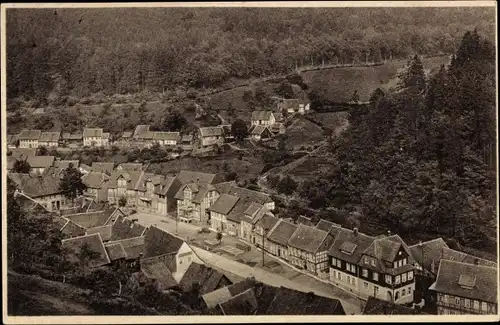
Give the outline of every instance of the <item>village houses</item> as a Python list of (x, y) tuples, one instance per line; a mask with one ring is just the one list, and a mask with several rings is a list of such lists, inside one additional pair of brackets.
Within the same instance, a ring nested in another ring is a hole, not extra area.
[(145, 147), (149, 147), (153, 144), (153, 140), (154, 132), (150, 130), (150, 125), (137, 125), (132, 135), (132, 141), (134, 145), (142, 146)]
[(265, 249), (272, 254), (285, 260), (288, 260), (288, 242), (291, 237), (296, 230), (298, 226), (279, 218), (279, 220), (272, 229), (268, 232), (265, 244)]
[(258, 125), (255, 126), (254, 125), (250, 131), (250, 135), (253, 140), (258, 141), (269, 139), (271, 138), (273, 134), (271, 132), (269, 127)]
[(299, 224), (297, 228), (288, 241), (288, 259), (291, 264), (314, 274), (320, 275), (323, 273), (328, 271), (328, 258), (327, 253), (334, 241), (334, 236), (329, 232), (324, 231), (311, 226)]
[(285, 113), (290, 114), (297, 114), (295, 113), (303, 114), (309, 111), (310, 109), (310, 104), (307, 100), (299, 99), (284, 99), (278, 103), (278, 110)]
[(216, 127), (203, 127), (199, 128), (200, 145), (203, 147), (211, 146), (216, 145), (222, 145), (224, 142), (224, 132), (222, 128), (223, 127), (218, 126)]
[(83, 144), (84, 146), (93, 147), (100, 147), (107, 146), (109, 143), (109, 133), (104, 133), (102, 128), (84, 128), (83, 133)]
[(63, 132), (61, 139), (62, 144), (67, 146), (71, 148), (76, 148), (82, 146), (83, 142), (83, 133), (79, 132), (75, 133)]
[(32, 130), (24, 129), (19, 133), (18, 137), (19, 143), (19, 148), (38, 148), (39, 144), (38, 143), (39, 137), (40, 139), (41, 131), (39, 130)]
[(41, 147), (58, 147), (59, 145), (60, 137), (61, 133), (59, 132), (41, 132), (40, 136), (38, 140), (38, 146)]
[(276, 123), (276, 118), (273, 112), (269, 110), (266, 111), (262, 110), (257, 110), (252, 112), (251, 121), (251, 125), (254, 126), (270, 126)]
[(30, 173), (38, 174), (42, 174), (43, 173), (47, 170), (53, 165), (55, 161), (55, 157), (53, 156), (28, 156), (26, 159), (31, 168)]
[(436, 280), (429, 289), (437, 292), (437, 309), (438, 315), (498, 314), (498, 298), (497, 267), (486, 266), (461, 262), (457, 261), (442, 259), (440, 262)]
[(87, 187), (85, 191), (84, 195), (93, 199), (97, 202), (104, 202), (108, 201), (108, 186), (109, 176), (105, 173), (97, 171), (92, 171), (82, 176), (82, 181)]
[(180, 133), (178, 132), (161, 132), (157, 131), (159, 132), (154, 132), (153, 137), (153, 139), (152, 139), (154, 143), (158, 143), (161, 146), (175, 146), (179, 143), (180, 139)]

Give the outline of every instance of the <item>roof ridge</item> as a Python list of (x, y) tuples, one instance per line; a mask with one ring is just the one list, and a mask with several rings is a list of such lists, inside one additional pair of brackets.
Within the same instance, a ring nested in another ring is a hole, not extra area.
[[(79, 239), (81, 238), (94, 236), (99, 235), (100, 238), (100, 235), (97, 231), (97, 233), (81, 235), (82, 236), (77, 236), (69, 238), (63, 239), (61, 239), (61, 242), (63, 242), (71, 240)], [(102, 239), (101, 240), (102, 242)]]

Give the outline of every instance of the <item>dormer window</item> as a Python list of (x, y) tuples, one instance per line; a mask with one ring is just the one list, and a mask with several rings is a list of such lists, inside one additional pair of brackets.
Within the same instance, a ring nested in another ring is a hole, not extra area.
[(371, 264), (372, 266), (376, 266), (375, 259), (371, 259)]
[(357, 246), (356, 244), (349, 242), (344, 242), (340, 248), (341, 252), (342, 252), (348, 255), (352, 255)]
[(474, 288), (476, 281), (476, 277), (474, 276), (463, 274), (461, 274), (459, 278), (458, 285), (465, 289), (470, 289)]

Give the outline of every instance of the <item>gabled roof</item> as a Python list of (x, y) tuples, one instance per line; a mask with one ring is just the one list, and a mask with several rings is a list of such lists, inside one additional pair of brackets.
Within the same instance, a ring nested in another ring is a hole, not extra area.
[[(295, 248), (308, 252), (315, 253), (320, 250), (326, 250), (330, 247), (329, 242), (333, 240), (332, 236), (327, 232), (313, 227), (300, 224), (295, 231), (288, 241), (288, 245)], [(328, 237), (331, 237), (331, 240), (328, 240)]]
[(154, 132), (153, 136), (153, 140), (171, 140), (178, 141), (179, 139), (180, 133), (178, 132)]
[(279, 219), (279, 221), (275, 226), (269, 233), (267, 237), (268, 240), (284, 246), (286, 246), (288, 242), (288, 241), (295, 231), (297, 229), (297, 225), (287, 222), (281, 219)]
[(244, 214), (248, 216), (253, 218), (264, 206), (262, 204), (254, 203), (256, 202), (251, 202), (247, 209), (244, 212)]
[(18, 138), (20, 140), (37, 140), (39, 139), (41, 134), (41, 130), (36, 130), (24, 129), (19, 133)]
[(251, 116), (252, 121), (259, 121), (263, 120), (267, 121), (270, 120), (273, 113), (273, 112), (269, 110), (267, 111), (257, 110), (252, 112), (252, 118)]
[(68, 249), (70, 251), (69, 255), (69, 259), (75, 262), (79, 262), (78, 255), (84, 245), (87, 245), (88, 249), (99, 254), (94, 258), (88, 262), (91, 267), (97, 267), (111, 263), (103, 243), (100, 234), (96, 233), (97, 234), (86, 235), (67, 239), (63, 239), (61, 242), (63, 247)]
[(266, 126), (258, 125), (257, 125), (251, 130), (251, 134), (254, 135), (261, 135), (267, 130), (269, 132), (270, 132)]
[(91, 165), (92, 171), (104, 173), (110, 175), (114, 168), (114, 163), (112, 162), (92, 162), (92, 167)]
[(213, 185), (204, 183), (199, 184), (197, 183), (190, 183), (182, 186), (178, 191), (174, 197), (175, 198), (179, 200), (183, 200), (184, 198), (184, 190), (187, 188), (191, 190), (194, 196), (191, 200), (192, 202), (197, 203), (201, 203), (206, 194), (211, 191), (215, 191), (215, 187)]
[(136, 138), (150, 138), (150, 125), (137, 125), (133, 133), (133, 137)]
[(285, 99), (280, 103), (280, 107), (283, 109), (297, 109), (299, 108), (299, 104), (301, 103), (299, 99)]
[(125, 252), (125, 258), (128, 260), (134, 260), (140, 257), (144, 253), (145, 245), (145, 239), (145, 236), (136, 237), (119, 240), (112, 241), (105, 243), (106, 246), (120, 244), (123, 248)]
[[(328, 255), (344, 260), (351, 263), (355, 264), (359, 262), (366, 249), (372, 244), (375, 238), (362, 233), (343, 228), (338, 228), (337, 227), (338, 231), (333, 244), (330, 248)], [(341, 248), (346, 242), (349, 242), (356, 245), (356, 247), (352, 253), (348, 254), (342, 251)]]
[(73, 222), (63, 217), (59, 219), (61, 219), (65, 221), (64, 225), (60, 228), (61, 233), (66, 237), (70, 238), (73, 237), (83, 236), (86, 235), (86, 230), (84, 227), (80, 226)]
[(123, 239), (138, 237), (143, 235), (146, 229), (146, 227), (123, 216), (118, 216), (112, 224), (112, 233), (111, 240), (113, 241)]
[(109, 180), (109, 176), (102, 172), (98, 172), (92, 171), (91, 172), (86, 174), (82, 176), (82, 182), (89, 188), (99, 189), (102, 188), (103, 184), (107, 181)]
[(208, 308), (212, 308), (227, 301), (233, 297), (245, 291), (254, 287), (255, 281), (248, 279), (244, 280), (233, 284), (205, 294), (202, 297), (206, 304)]
[(81, 133), (74, 133), (64, 132), (62, 135), (62, 139), (65, 140), (82, 140), (83, 136), (83, 134)]
[[(98, 227), (106, 225), (112, 217), (114, 212), (120, 210), (113, 208), (102, 211), (93, 212), (87, 213), (82, 213), (71, 215), (67, 215), (65, 216), (67, 219), (72, 221), (78, 225), (83, 227), (87, 229), (90, 228)], [(118, 212), (116, 213), (122, 213)]]
[(8, 136), (8, 140), (7, 140), (9, 145), (16, 145), (16, 144), (19, 139), (17, 134), (13, 135), (14, 134), (9, 134)]
[(105, 248), (111, 261), (113, 261), (127, 257), (127, 255), (124, 248), (122, 244), (118, 242), (119, 243), (107, 243), (105, 244)]
[(258, 307), (258, 303), (255, 294), (254, 289), (250, 288), (232, 297), (228, 300), (224, 302), (219, 304), (219, 307), (222, 311), (224, 315), (254, 315)]
[[(199, 291), (201, 295), (214, 291), (219, 284), (221, 280), (226, 276), (223, 274), (216, 270), (207, 266), (193, 262), (192, 262), (184, 274), (179, 284), (181, 289), (186, 292), (190, 291), (195, 282), (199, 285)], [(228, 282), (230, 280), (226, 278)]]
[(26, 160), (32, 168), (47, 168), (53, 165), (55, 158), (54, 156), (28, 156)]
[(234, 181), (230, 181), (228, 182), (223, 182), (214, 184), (214, 185), (216, 189), (220, 194), (227, 193), (228, 193), (230, 189), (232, 186), (236, 186), (236, 182)]
[(118, 179), (122, 178), (126, 180), (126, 188), (131, 190), (135, 190), (139, 183), (142, 177), (143, 172), (141, 171), (118, 171), (116, 170), (111, 173), (110, 178), (108, 182), (108, 188), (117, 188), (118, 183)]
[(103, 133), (103, 129), (101, 128), (84, 128), (83, 133), (83, 137), (102, 137)]
[(112, 225), (105, 225), (96, 227), (88, 228), (86, 231), (86, 235), (98, 233), (101, 235), (102, 241), (108, 241), (111, 239), (112, 233)]
[(160, 260), (152, 260), (146, 261), (141, 262), (141, 270), (145, 276), (151, 279), (157, 280), (160, 286), (159, 290), (166, 290), (177, 286), (177, 283), (175, 279), (172, 274), (172, 271)]
[[(448, 260), (441, 260), (435, 283), (429, 289), (442, 293), (482, 301), (493, 303), (497, 303), (498, 298), (497, 293), (498, 281), (497, 268), (470, 264)], [(476, 280), (464, 282), (464, 277)]]
[(36, 156), (36, 148), (14, 148), (16, 149), (12, 149), (12, 157), (13, 157), (17, 159), (25, 159), (30, 156)]
[(127, 131), (126, 131), (122, 133), (122, 138), (128, 138), (132, 137), (133, 132)]
[(331, 231), (329, 230), (333, 227), (341, 227), (341, 226), (335, 223), (331, 222), (327, 220), (322, 219), (317, 223), (316, 228), (326, 231)]
[(297, 224), (301, 224), (309, 226), (314, 226), (312, 222), (311, 218), (309, 218), (303, 215), (301, 215), (297, 218), (296, 222)]
[(221, 194), (217, 200), (208, 209), (211, 211), (226, 215), (231, 211), (238, 201), (239, 199), (238, 197), (227, 194)]
[(9, 173), (8, 176), (15, 183), (17, 188), (25, 194), (32, 198), (35, 198), (49, 195), (53, 195), (62, 193), (59, 187), (60, 179), (59, 177), (55, 177), (50, 174), (36, 175), (23, 174), (15, 173)]
[(363, 312), (363, 315), (406, 315), (427, 314), (417, 309), (414, 309), (398, 304), (383, 300), (370, 296), (368, 299)]
[(201, 137), (208, 137), (217, 136), (221, 136), (223, 135), (223, 131), (222, 127), (216, 126), (218, 127), (203, 127), (199, 128), (199, 130)]
[(276, 122), (279, 122), (283, 120), (283, 114), (281, 113), (273, 112), (273, 114), (275, 118)]
[(267, 313), (269, 315), (345, 315), (345, 312), (340, 301), (336, 299), (328, 298), (316, 295), (311, 292), (307, 293), (290, 289), (281, 286), (277, 291), (274, 299), (269, 306)]
[(40, 136), (38, 140), (38, 141), (43, 142), (55, 142), (59, 141), (61, 133), (59, 132), (41, 132)]
[(180, 181), (174, 177), (166, 176), (162, 181), (159, 186), (155, 189), (155, 193), (159, 194), (164, 195), (168, 198), (173, 198), (182, 185)]
[(255, 224), (262, 227), (268, 231), (269, 231), (277, 224), (280, 219), (277, 218), (272, 215), (264, 213), (262, 216)]
[(144, 258), (148, 258), (153, 257), (160, 256), (168, 254), (177, 253), (185, 241), (173, 235), (154, 226), (150, 226), (144, 233), (145, 241), (145, 245)]
[(269, 203), (273, 201), (272, 200), (271, 198), (268, 194), (261, 192), (248, 189), (236, 186), (231, 186), (228, 191), (227, 194), (228, 194), (239, 197), (244, 200), (247, 201), (256, 203), (264, 205), (265, 203)]

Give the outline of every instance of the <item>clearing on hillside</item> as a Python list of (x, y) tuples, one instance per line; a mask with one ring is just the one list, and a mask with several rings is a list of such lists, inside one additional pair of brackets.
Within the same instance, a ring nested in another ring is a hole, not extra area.
[(287, 149), (292, 150), (302, 150), (301, 147), (311, 147), (321, 142), (324, 138), (324, 132), (322, 128), (318, 125), (314, 123), (303, 117), (298, 117), (300, 118), (295, 119), (291, 125), (287, 127), (286, 132), (287, 139), (286, 144)]

